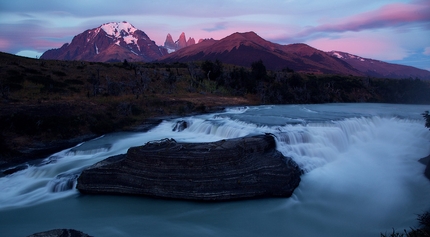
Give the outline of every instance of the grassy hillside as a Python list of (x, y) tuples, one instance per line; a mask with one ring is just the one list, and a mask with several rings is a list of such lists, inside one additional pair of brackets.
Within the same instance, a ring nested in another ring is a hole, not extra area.
[(69, 139), (75, 138), (75, 143), (88, 138), (106, 133), (128, 129), (147, 123), (151, 118), (207, 112), (223, 106), (258, 103), (253, 96), (237, 97), (222, 92), (211, 93), (211, 88), (216, 86), (214, 82), (197, 82), (191, 78), (187, 67), (176, 65), (156, 65), (140, 63), (96, 63), (72, 61), (37, 60), (0, 53), (0, 165), (14, 161), (19, 162), (30, 158), (39, 158), (59, 146), (70, 146)]

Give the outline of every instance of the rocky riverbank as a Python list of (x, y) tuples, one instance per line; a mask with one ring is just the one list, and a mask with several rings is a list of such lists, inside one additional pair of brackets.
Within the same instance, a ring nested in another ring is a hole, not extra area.
[(126, 154), (112, 157), (97, 163), (83, 171), (78, 180), (77, 188), (81, 193), (98, 194), (122, 194), (141, 195), (154, 197), (206, 201), (216, 201), (263, 197), (290, 197), (299, 183), (302, 172), (298, 166), (292, 159), (284, 157), (276, 148), (276, 143), (274, 137), (266, 134), (207, 143), (179, 143), (171, 139), (147, 143), (143, 146), (130, 148)]

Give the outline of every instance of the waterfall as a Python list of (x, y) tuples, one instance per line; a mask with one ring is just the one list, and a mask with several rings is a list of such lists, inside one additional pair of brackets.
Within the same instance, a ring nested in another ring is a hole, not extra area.
[[(416, 215), (429, 208), (430, 192), (430, 182), (423, 176), (424, 166), (417, 161), (430, 154), (430, 132), (425, 127), (421, 114), (429, 106), (373, 104), (331, 104), (327, 105), (295, 105), (230, 108), (223, 112), (166, 120), (147, 132), (133, 132), (109, 134), (51, 155), (38, 164), (23, 164), (0, 179), (0, 224), (8, 227), (2, 235), (9, 236), (22, 230), (22, 217), (28, 229), (23, 235), (37, 232), (34, 228), (40, 224), (51, 227), (51, 222), (67, 221), (71, 218), (59, 218), (51, 213), (42, 215), (34, 210), (47, 207), (54, 211), (67, 206), (67, 214), (75, 215), (75, 226), (90, 230), (91, 234), (102, 236), (114, 235), (103, 227), (108, 225), (131, 236), (139, 235), (135, 228), (126, 228), (137, 221), (147, 229), (153, 229), (154, 236), (158, 236), (161, 229), (166, 235), (188, 236), (190, 229), (196, 230), (196, 236), (206, 235), (198, 229), (203, 226), (215, 236), (229, 236), (240, 235), (255, 236), (288, 234), (294, 236), (375, 236), (394, 227), (400, 230), (415, 226)], [(275, 137), (278, 150), (295, 161), (305, 171), (300, 184), (291, 198), (215, 204), (176, 202), (119, 197), (101, 197), (81, 198), (77, 201), (76, 180), (83, 169), (110, 156), (126, 153), (129, 147), (139, 146), (151, 141), (171, 138), (179, 142), (208, 142), (269, 132)], [(33, 210), (35, 218), (25, 214), (27, 210)], [(96, 214), (106, 208), (107, 216)], [(172, 224), (179, 228), (163, 228)], [(85, 215), (84, 221), (80, 221), (80, 215)]]
[[(286, 156), (293, 158), (306, 173), (316, 168), (335, 160), (350, 149), (364, 143), (379, 143), (382, 141), (390, 142), (393, 146), (410, 143), (411, 136), (421, 137), (425, 139), (429, 139), (429, 134), (423, 129), (422, 125), (415, 120), (404, 120), (396, 118), (382, 118), (378, 116), (368, 118), (364, 117), (356, 118), (352, 118), (326, 123), (321, 123), (304, 125), (289, 125), (277, 128), (279, 132), (274, 134), (277, 139), (278, 149)], [(380, 147), (373, 147), (369, 153), (379, 153)]]
[(79, 175), (80, 174), (74, 173), (76, 174), (61, 174), (57, 175), (54, 179), (50, 180), (47, 185), (49, 190), (52, 192), (61, 192), (73, 189), (76, 185), (76, 181)]

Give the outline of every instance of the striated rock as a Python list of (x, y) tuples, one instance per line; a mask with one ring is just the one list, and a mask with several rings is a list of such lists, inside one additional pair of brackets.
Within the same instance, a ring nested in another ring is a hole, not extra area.
[(179, 143), (171, 139), (148, 143), (142, 146), (130, 148), (126, 154), (112, 157), (97, 163), (83, 171), (78, 180), (77, 188), (81, 193), (98, 194), (128, 194), (167, 198), (209, 201), (215, 201), (263, 197), (290, 197), (300, 181), (301, 170), (292, 159), (284, 157), (276, 148), (276, 143), (273, 136), (266, 134), (207, 143)]
[(83, 232), (72, 229), (56, 229), (52, 230), (36, 233), (29, 236), (27, 237), (90, 237), (90, 235), (83, 233)]

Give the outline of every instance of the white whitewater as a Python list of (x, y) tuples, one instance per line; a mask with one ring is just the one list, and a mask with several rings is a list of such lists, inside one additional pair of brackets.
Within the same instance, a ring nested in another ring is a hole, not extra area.
[[(166, 121), (146, 133), (125, 133), (109, 134), (52, 155), (39, 164), (0, 179), (0, 236), (22, 236), (46, 229), (61, 228), (75, 228), (96, 236), (135, 236), (145, 232), (149, 236), (287, 236), (374, 236), (394, 228), (402, 231), (417, 224), (416, 215), (430, 209), (430, 181), (423, 176), (424, 166), (417, 160), (430, 154), (430, 131), (426, 129), (420, 113), (429, 110), (429, 106), (373, 104), (331, 104), (327, 105), (309, 105), (267, 106), (232, 108), (220, 113), (189, 117)], [(301, 182), (291, 198), (256, 200), (227, 203), (205, 204), (131, 197), (80, 196), (75, 187), (76, 178), (84, 168), (113, 155), (125, 153), (129, 147), (141, 145), (149, 141), (170, 138), (185, 142), (207, 142), (269, 132), (275, 136), (278, 148), (285, 156), (292, 157), (305, 172)], [(60, 207), (69, 216), (68, 221), (59, 219), (58, 214), (48, 214)], [(182, 131), (172, 131), (178, 121), (187, 121), (187, 127)], [(135, 227), (130, 227), (131, 215), (134, 223), (139, 222)], [(100, 215), (101, 208), (109, 213)]]

